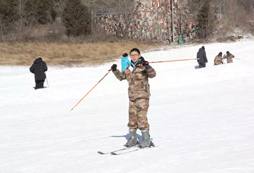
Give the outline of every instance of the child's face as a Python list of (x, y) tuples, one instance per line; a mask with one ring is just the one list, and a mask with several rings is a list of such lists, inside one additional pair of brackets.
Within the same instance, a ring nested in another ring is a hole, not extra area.
[(134, 51), (130, 53), (131, 59), (134, 63), (138, 60), (141, 56), (138, 52)]

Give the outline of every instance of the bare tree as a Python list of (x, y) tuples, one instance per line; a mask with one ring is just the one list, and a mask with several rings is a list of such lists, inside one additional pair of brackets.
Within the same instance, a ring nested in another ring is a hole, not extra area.
[(232, 30), (235, 28), (239, 28), (246, 31), (253, 31), (254, 23), (253, 17), (254, 15), (254, 0), (229, 0), (231, 1), (225, 0), (221, 0), (221, 5), (223, 17), (220, 23), (220, 25), (224, 26), (224, 29), (228, 30)]

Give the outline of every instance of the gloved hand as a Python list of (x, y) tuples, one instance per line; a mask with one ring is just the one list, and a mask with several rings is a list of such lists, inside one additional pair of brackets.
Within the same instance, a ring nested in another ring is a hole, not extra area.
[(147, 61), (143, 61), (142, 64), (144, 67), (149, 67), (149, 62)]
[(149, 62), (147, 61), (143, 61), (138, 64), (141, 68), (142, 67), (146, 68), (150, 67)]
[(111, 69), (112, 71), (116, 71), (117, 65), (115, 64), (114, 63), (111, 67)]

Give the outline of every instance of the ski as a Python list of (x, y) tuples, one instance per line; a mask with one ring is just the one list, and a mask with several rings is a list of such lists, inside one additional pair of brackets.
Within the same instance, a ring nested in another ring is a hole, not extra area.
[(105, 155), (109, 154), (114, 155), (119, 155), (133, 152), (137, 151), (141, 149), (144, 149), (156, 147), (152, 142), (151, 143), (150, 147), (142, 148), (138, 147), (140, 146), (138, 145), (131, 147), (125, 147), (111, 151), (104, 152), (102, 151), (98, 151), (98, 154)]
[(143, 148), (135, 147), (136, 148), (132, 147), (131, 148), (133, 149), (129, 150), (125, 150), (117, 151), (110, 152), (111, 155), (118, 155), (127, 154), (133, 152), (140, 151), (138, 150), (150, 149), (158, 146), (150, 146), (152, 147), (147, 147)]
[(132, 148), (136, 148), (136, 146), (132, 147), (127, 147), (129, 148), (126, 147), (115, 150), (106, 152), (100, 151), (97, 152), (102, 155), (109, 154), (122, 151), (131, 149)]
[(119, 155), (133, 152), (138, 151), (140, 149), (142, 149), (137, 147), (138, 148), (135, 147), (134, 149), (132, 146), (132, 149), (127, 150), (113, 151), (109, 153), (112, 155)]

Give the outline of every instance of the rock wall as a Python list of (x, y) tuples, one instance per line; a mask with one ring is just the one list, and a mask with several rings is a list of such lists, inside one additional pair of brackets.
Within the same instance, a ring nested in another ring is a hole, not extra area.
[[(184, 0), (135, 0), (135, 6), (133, 14), (129, 15), (127, 23), (125, 21), (123, 15), (119, 14), (102, 15), (94, 17), (94, 26), (99, 27), (106, 31), (107, 34), (115, 35), (119, 37), (123, 37), (125, 36), (131, 39), (142, 41), (151, 41), (155, 42), (172, 43), (174, 35), (174, 42), (178, 42), (179, 34), (183, 34), (184, 41), (188, 42), (194, 38), (195, 38), (195, 22), (193, 18), (190, 14)], [(172, 8), (174, 13), (172, 15)], [(173, 2), (173, 9), (172, 7)]]

